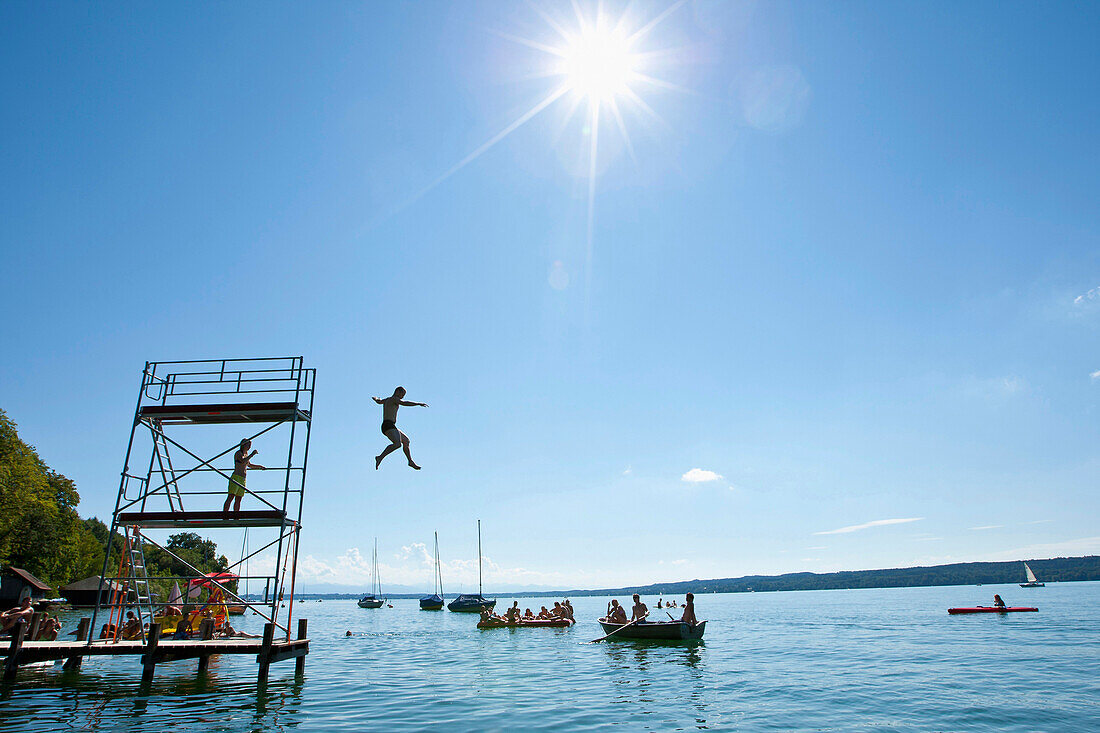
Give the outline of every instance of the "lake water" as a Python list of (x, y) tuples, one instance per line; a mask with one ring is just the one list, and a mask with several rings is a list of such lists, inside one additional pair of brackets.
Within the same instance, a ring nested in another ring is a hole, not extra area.
[[(702, 595), (696, 601), (698, 616), (709, 620), (704, 643), (589, 642), (603, 633), (594, 619), (603, 613), (607, 598), (572, 598), (579, 622), (573, 629), (475, 630), (476, 615), (418, 611), (416, 601), (393, 601), (394, 609), (363, 610), (350, 601), (302, 602), (294, 609), (309, 620), (312, 643), (304, 677), (295, 679), (292, 661), (273, 665), (268, 683), (258, 690), (254, 657), (212, 658), (208, 674), (196, 675), (194, 660), (159, 665), (152, 685), (142, 689), (138, 657), (87, 658), (80, 673), (62, 673), (59, 667), (22, 669), (14, 686), (0, 687), (0, 731), (76, 730), (205, 732), (280, 730), (322, 731), (419, 730), (446, 725), (448, 730), (685, 730), (1100, 731), (1100, 583), (1067, 583), (1036, 589), (1000, 586)], [(997, 592), (1011, 605), (1037, 605), (1040, 613), (948, 616), (948, 606), (989, 605)], [(249, 617), (238, 625), (259, 633), (259, 617)], [(520, 602), (537, 609), (547, 598)], [(514, 600), (500, 597), (498, 609)]]

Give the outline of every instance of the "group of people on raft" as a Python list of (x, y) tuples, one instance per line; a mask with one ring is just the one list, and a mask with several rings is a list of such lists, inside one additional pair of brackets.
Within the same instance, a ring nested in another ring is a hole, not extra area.
[[(624, 607), (615, 599), (611, 600), (607, 610), (607, 615), (599, 621), (612, 624), (645, 623), (650, 612), (646, 604), (640, 600), (640, 594), (633, 594), (632, 599), (634, 604), (631, 615), (628, 617)], [(694, 609), (694, 597), (693, 593), (687, 593), (683, 607), (683, 611), (680, 622), (687, 623), (693, 626), (698, 623)], [(664, 607), (676, 607), (675, 601), (671, 601)], [(660, 598), (657, 607), (662, 609), (662, 602)]]
[(488, 608), (481, 608), (481, 623), (503, 623), (509, 625), (520, 625), (533, 622), (560, 621), (575, 622), (573, 607), (567, 598), (563, 601), (554, 603), (553, 607), (549, 609), (544, 605), (536, 615), (529, 607), (521, 612), (518, 601), (514, 601), (512, 606), (505, 611), (503, 615), (498, 615)]

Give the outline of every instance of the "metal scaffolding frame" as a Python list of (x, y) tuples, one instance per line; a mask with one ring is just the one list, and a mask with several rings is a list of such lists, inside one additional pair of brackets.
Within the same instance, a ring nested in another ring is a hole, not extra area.
[[(146, 362), (117, 495), (88, 643), (93, 643), (99, 615), (107, 613), (116, 631), (108, 641), (117, 641), (124, 611), (135, 608), (143, 625), (154, 621), (155, 611), (166, 599), (155, 600), (150, 581), (197, 581), (221, 589), (228, 602), (247, 607), (290, 636), (298, 550), (317, 370), (303, 366), (303, 356)], [(186, 446), (187, 440), (174, 427), (195, 430), (205, 425), (253, 425), (249, 439), (286, 437), (286, 460), (282, 466), (267, 465), (265, 473), (282, 472), (284, 485), (278, 489), (245, 488), (245, 500), (261, 502), (262, 508), (229, 513), (203, 506), (209, 496), (224, 497), (233, 469), (220, 469), (213, 464), (236, 450), (237, 443), (208, 458)], [(182, 531), (202, 528), (267, 530), (271, 534), (257, 542), (261, 546), (228, 567), (228, 573), (238, 569), (247, 561), (275, 547), (274, 565), (270, 574), (238, 576), (238, 580), (265, 581), (264, 601), (255, 601), (231, 591), (221, 579), (210, 578), (168, 548), (165, 540), (154, 537), (157, 532)], [(148, 576), (145, 566), (145, 549), (154, 546), (186, 567), (191, 576)], [(150, 437), (148, 462), (142, 460), (144, 475), (130, 471), (132, 462), (142, 456), (138, 436), (147, 431)], [(110, 575), (112, 540), (122, 529), (123, 551), (116, 574)], [(184, 612), (205, 604), (190, 601), (185, 591)], [(280, 619), (282, 606), (286, 606), (285, 622)], [(104, 588), (110, 590), (109, 601), (104, 601)]]

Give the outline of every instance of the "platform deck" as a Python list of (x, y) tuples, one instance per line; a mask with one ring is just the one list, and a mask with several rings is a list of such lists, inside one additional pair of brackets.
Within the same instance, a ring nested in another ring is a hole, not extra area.
[[(20, 664), (69, 658), (75, 656), (103, 656), (144, 655), (148, 646), (140, 641), (121, 641), (113, 643), (98, 641), (92, 643), (69, 641), (27, 641), (22, 643), (19, 653)], [(224, 654), (253, 654), (258, 656), (262, 650), (262, 639), (175, 640), (163, 639), (157, 644), (156, 653), (166, 661), (172, 658), (191, 658), (205, 655)], [(271, 648), (272, 654), (287, 658), (284, 653), (295, 651), (308, 653), (309, 638), (273, 642)], [(10, 645), (0, 639), (0, 657), (7, 657), (10, 653)]]
[(149, 529), (157, 529), (186, 527), (199, 528), (250, 527), (265, 527), (296, 526), (296, 521), (287, 518), (284, 512), (277, 510), (246, 510), (230, 514), (222, 511), (188, 511), (122, 512), (118, 514), (117, 521), (118, 526), (136, 526)]
[(263, 403), (232, 403), (177, 405), (147, 405), (140, 408), (138, 417), (142, 420), (155, 420), (165, 424), (218, 424), (278, 422), (291, 420), (310, 421), (310, 413), (299, 408), (296, 402), (265, 402)]

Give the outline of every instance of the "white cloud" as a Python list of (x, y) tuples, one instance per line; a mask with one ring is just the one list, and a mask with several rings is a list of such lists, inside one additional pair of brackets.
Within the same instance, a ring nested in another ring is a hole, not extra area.
[(894, 518), (886, 519), (876, 520), (862, 524), (849, 526), (827, 531), (814, 532), (815, 535), (821, 535), (844, 534), (863, 530), (879, 526), (899, 524), (920, 521), (925, 518)]
[(1084, 305), (1091, 301), (1100, 300), (1100, 287), (1096, 287), (1091, 289), (1085, 293), (1076, 297), (1074, 300), (1074, 305)]
[(632, 467), (628, 465), (624, 471), (622, 473), (624, 476), (633, 474), (632, 473)]
[(806, 550), (811, 551), (819, 551), (828, 549), (828, 547), (826, 546), (813, 546), (811, 547), (807, 547)]
[(1002, 525), (985, 525), (983, 526), (977, 526), (968, 528), (969, 530), (974, 531), (980, 531), (996, 529), (1005, 527)]
[(915, 538), (915, 541), (924, 541), (928, 542), (933, 541), (942, 541), (943, 537), (937, 537), (931, 536), (933, 537), (919, 537)]
[(715, 472), (698, 468), (693, 468), (682, 475), (681, 480), (685, 482), (694, 483), (707, 482), (721, 480), (723, 477)]
[(1090, 372), (1090, 377), (1095, 380), (1100, 380), (1100, 370), (1098, 370), (1091, 373)]

